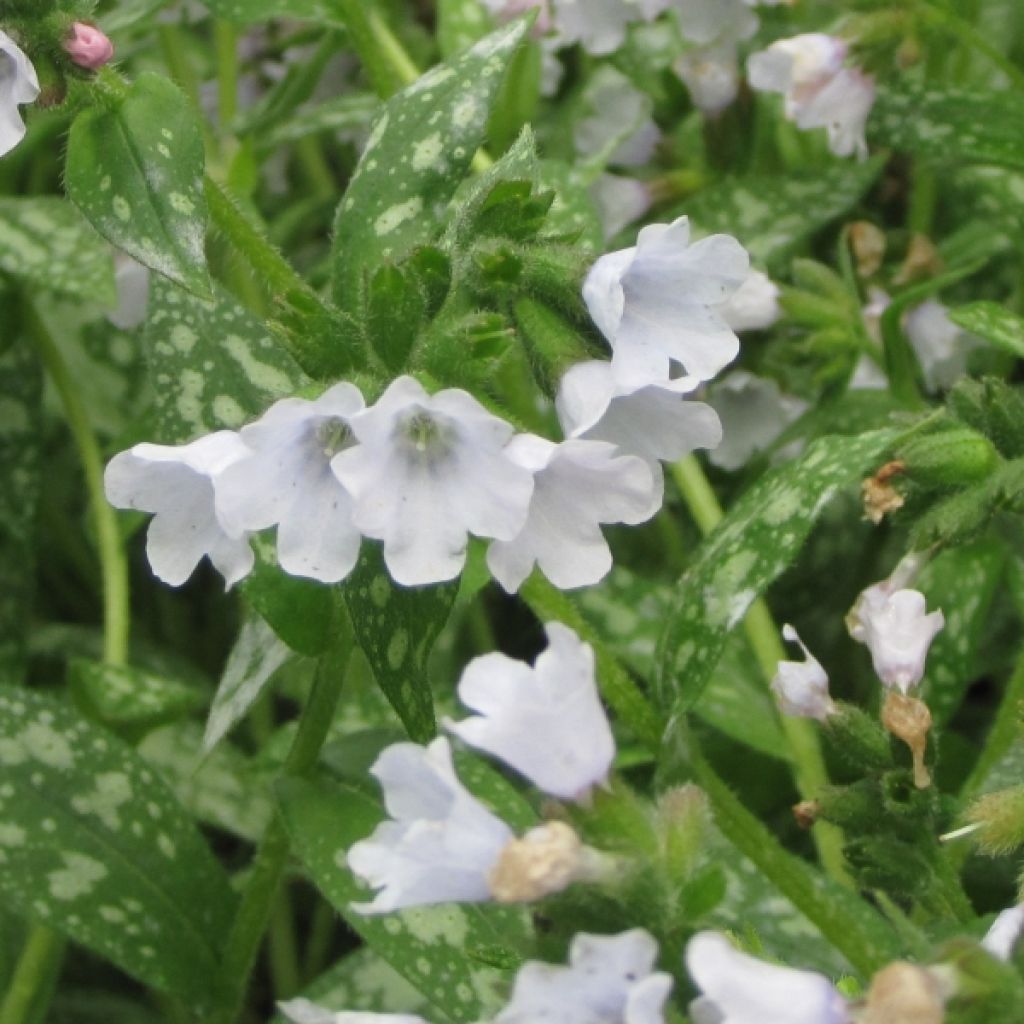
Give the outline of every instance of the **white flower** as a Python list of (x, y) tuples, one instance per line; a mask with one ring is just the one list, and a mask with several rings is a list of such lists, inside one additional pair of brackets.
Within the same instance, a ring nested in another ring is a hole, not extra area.
[(7, 34), (0, 30), (0, 157), (4, 156), (18, 145), (26, 134), (26, 128), (19, 109), (20, 105), (31, 103), (38, 97), (40, 90), (37, 74), (29, 58)]
[(717, 114), (733, 103), (738, 93), (740, 76), (737, 49), (735, 42), (728, 40), (704, 46), (695, 47), (679, 57), (673, 65), (673, 69), (687, 87), (695, 107), (707, 114)]
[(358, 559), (361, 537), (353, 523), (351, 498), (331, 469), (331, 458), (353, 443), (349, 422), (365, 406), (359, 390), (350, 383), (339, 383), (313, 401), (292, 397), (277, 402), (257, 421), (242, 428), (239, 433), (251, 452), (223, 472), (217, 482), (217, 510), (222, 520), (237, 531), (265, 529), (277, 524), (277, 547), (279, 564), (289, 574), (308, 577), (327, 583), (337, 583), (348, 575)]
[(611, 239), (627, 226), (642, 217), (652, 205), (653, 199), (650, 187), (640, 180), (612, 174), (601, 174), (589, 188), (589, 194), (597, 209), (602, 224), (605, 240)]
[(708, 401), (718, 414), (722, 424), (723, 439), (721, 444), (710, 453), (710, 462), (724, 469), (735, 470), (746, 464), (753, 454), (771, 445), (789, 425), (807, 409), (806, 403), (797, 398), (782, 394), (774, 380), (757, 377), (743, 370), (729, 372), (710, 389)]
[(577, 42), (589, 53), (597, 56), (611, 53), (620, 48), (625, 41), (628, 24), (640, 20), (649, 20), (666, 8), (670, 0), (552, 0), (554, 7), (554, 23), (562, 45), (570, 45)]
[(921, 681), (929, 647), (935, 636), (944, 626), (944, 616), (940, 609), (926, 615), (926, 599), (920, 591), (909, 589), (896, 589), (890, 579), (864, 590), (846, 618), (851, 637), (869, 647), (876, 674), (886, 686), (897, 687), (905, 694)]
[(651, 971), (657, 958), (657, 943), (645, 930), (636, 929), (613, 936), (577, 934), (570, 945), (568, 968), (528, 961), (517, 974), (511, 1000), (496, 1018), (494, 1024), (535, 1024), (539, 1021), (552, 1021), (561, 1024), (664, 1024), (663, 1006), (673, 984), (669, 974)]
[(567, 440), (558, 445), (534, 435), (519, 435), (506, 447), (507, 456), (534, 475), (534, 490), (527, 519), (521, 531), (511, 540), (493, 540), (487, 552), (487, 564), (496, 580), (510, 593), (516, 592), (536, 564), (556, 587), (568, 589), (592, 585), (600, 581), (612, 567), (612, 554), (600, 528), (601, 524), (622, 523), (633, 525), (649, 520), (662, 505), (662, 480), (643, 459), (621, 453), (613, 444), (588, 440)]
[(982, 947), (998, 959), (1008, 961), (1012, 958), (1014, 949), (1024, 930), (1024, 903), (1000, 912), (981, 942)]
[(150, 281), (150, 270), (120, 250), (114, 250), (114, 259), (117, 306), (113, 311), (107, 314), (107, 319), (115, 326), (123, 330), (131, 330), (141, 325), (145, 320), (147, 315)]
[[(651, 117), (653, 102), (648, 95), (635, 87), (625, 75), (610, 67), (599, 68), (588, 85), (585, 98), (589, 115), (576, 123), (573, 137), (577, 152), (585, 157), (603, 156), (606, 163), (621, 166), (642, 166), (648, 163), (660, 137), (660, 131)], [(609, 154), (607, 150), (616, 138), (621, 140)]]
[(836, 710), (829, 693), (829, 679), (822, 666), (803, 643), (794, 627), (786, 624), (782, 632), (786, 641), (798, 644), (803, 652), (805, 660), (801, 662), (791, 661), (782, 661), (778, 663), (776, 674), (771, 683), (771, 688), (784, 715), (796, 717), (809, 717), (823, 721)]
[(576, 799), (606, 780), (615, 754), (614, 739), (596, 687), (594, 651), (569, 628), (559, 623), (549, 623), (545, 628), (550, 646), (538, 657), (533, 667), (496, 652), (473, 659), (467, 666), (457, 687), (461, 702), (478, 714), (460, 722), (445, 721), (446, 728), (470, 745), (498, 757), (546, 793), (564, 799)]
[(737, 41), (750, 38), (756, 31), (759, 23), (755, 14), (748, 9), (750, 5), (743, 0), (675, 0), (682, 34), (689, 41), (704, 46), (727, 39)]
[(751, 269), (738, 290), (721, 306), (719, 311), (727, 324), (736, 332), (767, 329), (775, 324), (782, 314), (779, 303), (780, 289), (766, 274), (759, 270)]
[(713, 932), (699, 932), (688, 943), (685, 957), (687, 969), (702, 995), (691, 1003), (690, 1014), (695, 1024), (847, 1024), (852, 1020), (847, 1003), (825, 976), (812, 972), (769, 964), (736, 950), (724, 936)]
[(827, 129), (831, 149), (838, 156), (848, 156), (856, 152), (863, 159), (868, 153), (863, 131), (875, 97), (874, 79), (856, 69), (844, 67), (848, 47), (843, 40), (819, 33), (809, 33), (777, 41), (765, 50), (751, 56), (747, 64), (752, 88), (764, 91), (778, 92), (784, 95), (786, 116), (804, 130), (822, 127)]
[(370, 837), (351, 846), (347, 858), (350, 869), (374, 889), (380, 890), (372, 902), (352, 905), (359, 913), (374, 914), (425, 904), (484, 901), (492, 898), (488, 879), (504, 848), (514, 839), (511, 829), (464, 788), (455, 774), (448, 739), (440, 737), (426, 747), (411, 743), (398, 743), (385, 748), (370, 770), (382, 784), (386, 808), (392, 819), (381, 823)]
[(297, 1024), (426, 1024), (423, 1018), (414, 1015), (364, 1012), (334, 1012), (319, 1006), (304, 998), (297, 998), (277, 1004), (287, 1019)]
[(968, 353), (979, 344), (977, 338), (954, 323), (950, 318), (948, 308), (938, 300), (929, 299), (908, 313), (904, 325), (907, 336), (920, 362), (926, 384), (932, 390), (948, 389), (966, 373)]
[(515, 538), (526, 521), (533, 488), (533, 475), (513, 462), (503, 450), (513, 433), (512, 426), (490, 413), (465, 391), (452, 388), (430, 396), (415, 379), (405, 376), (394, 381), (375, 405), (352, 418), (350, 427), (360, 444), (333, 457), (332, 469), (354, 500), (353, 522), (364, 535), (384, 541), (384, 558), (394, 579), (402, 585), (430, 584), (455, 578), (464, 566), (468, 534), (503, 540)]
[(667, 374), (649, 376), (643, 372), (631, 373), (606, 361), (595, 360), (577, 364), (569, 369), (563, 377), (556, 400), (556, 407), (563, 430), (568, 438), (585, 438), (613, 443), (626, 453), (636, 455), (655, 465), (660, 461), (675, 461), (699, 448), (714, 448), (722, 440), (722, 429), (717, 413), (707, 404), (686, 400), (685, 395), (697, 388), (698, 382), (693, 378), (668, 379)]
[(107, 498), (115, 507), (136, 509), (154, 514), (147, 536), (147, 554), (155, 576), (175, 587), (185, 582), (206, 554), (230, 587), (252, 571), (254, 557), (246, 535), (221, 521), (215, 511), (215, 477), (250, 451), (236, 433), (221, 430), (185, 445), (176, 447), (142, 443), (114, 457), (107, 466), (104, 479)]
[(689, 221), (683, 216), (670, 225), (650, 225), (639, 233), (637, 246), (601, 256), (592, 267), (583, 286), (584, 299), (592, 318), (613, 348), (613, 363), (634, 372), (640, 369), (656, 376), (668, 377), (666, 362), (669, 358), (681, 364), (688, 374), (702, 380), (708, 380), (737, 356), (739, 341), (718, 310), (742, 284), (750, 268), (747, 253), (733, 237), (714, 235), (691, 245)]

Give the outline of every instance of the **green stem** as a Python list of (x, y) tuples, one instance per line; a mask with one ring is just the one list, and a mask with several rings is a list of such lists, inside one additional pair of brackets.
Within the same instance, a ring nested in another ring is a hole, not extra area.
[(21, 955), (17, 963), (0, 1007), (0, 1024), (24, 1024), (31, 1019), (40, 992), (57, 967), (63, 954), (64, 942), (63, 937), (45, 926), (35, 925), (31, 930)]
[(604, 699), (639, 740), (657, 749), (664, 730), (664, 724), (633, 678), (604, 644), (597, 633), (569, 597), (536, 571), (520, 589), (520, 595), (542, 623), (557, 621), (569, 626), (584, 640), (593, 647), (596, 655), (599, 685)]
[(61, 400), (83, 469), (100, 559), (104, 602), (104, 634), (103, 657), (105, 662), (112, 665), (122, 665), (127, 661), (130, 621), (128, 569), (115, 512), (106, 499), (104, 491), (102, 454), (76, 383), (48, 329), (31, 301), (26, 297), (24, 305), (26, 324), (37, 350)]
[[(812, 724), (804, 719), (780, 716), (780, 724), (787, 741), (797, 789), (804, 800), (814, 799), (829, 780), (819, 738)], [(699, 529), (705, 536), (711, 533), (724, 518), (724, 512), (700, 464), (694, 456), (689, 456), (671, 467), (672, 476)], [(786, 659), (786, 652), (779, 638), (778, 628), (766, 603), (759, 597), (751, 606), (744, 620), (744, 629), (766, 685), (773, 679), (779, 662)], [(825, 822), (817, 822), (812, 831), (822, 864), (828, 874), (839, 882), (850, 884), (842, 852), (843, 835), (836, 827)]]
[(324, 899), (319, 899), (315, 906), (308, 932), (303, 967), (304, 980), (308, 982), (319, 976), (327, 965), (337, 920), (337, 914), (333, 907)]
[(920, 2), (919, 9), (929, 20), (947, 30), (950, 35), (972, 47), (985, 56), (1009, 78), (1013, 86), (1024, 90), (1024, 72), (1012, 60), (989, 41), (971, 22), (948, 10), (935, 7), (928, 3)]
[[(224, 1003), (220, 1010), (211, 1016), (208, 1024), (233, 1024), (238, 1019), (245, 997), (251, 972), (276, 904), (290, 854), (289, 838), (280, 814), (275, 813), (260, 842), (222, 958), (221, 975), (223, 981)], [(346, 621), (346, 625), (334, 647), (321, 658), (310, 695), (302, 714), (294, 741), (283, 768), (284, 776), (302, 776), (314, 767), (333, 720), (352, 646), (351, 625)]]
[(848, 889), (820, 876), (805, 862), (785, 849), (765, 826), (748, 811), (700, 754), (691, 734), (688, 745), (696, 779), (710, 800), (718, 827), (736, 848), (748, 858), (773, 885), (793, 903), (850, 962), (865, 978), (900, 954), (895, 935), (881, 916)]
[(238, 29), (232, 24), (222, 19), (216, 19), (214, 26), (214, 36), (218, 90), (218, 109), (221, 132), (228, 133), (238, 113), (238, 87), (239, 73), (238, 50)]

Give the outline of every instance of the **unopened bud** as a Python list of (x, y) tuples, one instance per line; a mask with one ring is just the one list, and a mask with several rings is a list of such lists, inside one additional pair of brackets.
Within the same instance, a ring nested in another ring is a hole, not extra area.
[(868, 993), (866, 1010), (860, 1020), (862, 1024), (943, 1024), (945, 999), (948, 993), (934, 973), (920, 966), (898, 961), (889, 965), (874, 976)]
[(838, 702), (836, 706), (837, 712), (827, 718), (824, 724), (824, 734), (836, 754), (855, 770), (862, 773), (890, 770), (894, 764), (889, 739), (873, 717), (854, 705)]
[(975, 836), (979, 846), (984, 852), (993, 856), (1002, 856), (1013, 852), (1024, 845), (1024, 784), (990, 793), (977, 800), (968, 810), (966, 816), (969, 821), (979, 826)]
[(71, 35), (64, 41), (63, 46), (73, 63), (88, 70), (95, 70), (106, 64), (113, 58), (114, 48), (110, 39), (100, 30), (94, 26), (81, 22), (74, 22), (70, 28)]
[(925, 763), (925, 756), (928, 735), (932, 724), (932, 717), (929, 709), (925, 703), (917, 698), (905, 696), (896, 689), (889, 689), (882, 711), (882, 722), (887, 731), (907, 744), (912, 754), (914, 779), (915, 784), (920, 790), (931, 786), (931, 778)]
[(945, 487), (960, 485), (984, 479), (992, 473), (1000, 460), (994, 445), (987, 437), (969, 428), (964, 427), (915, 438), (901, 449), (899, 454), (907, 477), (924, 485)]
[(522, 838), (510, 841), (502, 851), (489, 877), (489, 885), (494, 899), (500, 903), (530, 902), (561, 891), (576, 881), (596, 881), (608, 876), (614, 864), (613, 858), (585, 846), (572, 828), (563, 822), (549, 822), (528, 831)]

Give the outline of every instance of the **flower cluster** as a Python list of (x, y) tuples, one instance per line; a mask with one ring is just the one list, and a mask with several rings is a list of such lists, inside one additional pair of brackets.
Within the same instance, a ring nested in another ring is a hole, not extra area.
[[(420, 904), (495, 899), (506, 903), (532, 900), (602, 874), (608, 859), (584, 846), (570, 827), (557, 821), (539, 826), (517, 840), (510, 827), (467, 791), (455, 773), (448, 739), (441, 737), (425, 747), (412, 743), (397, 743), (384, 750), (370, 770), (382, 785), (389, 818), (370, 837), (353, 845), (347, 856), (350, 869), (379, 892), (372, 903), (355, 905), (363, 913), (381, 913)], [(458, 685), (459, 698), (477, 714), (461, 722), (445, 721), (446, 728), (466, 744), (496, 756), (547, 794), (563, 799), (584, 801), (592, 788), (606, 781), (616, 751), (611, 730), (597, 692), (593, 650), (571, 630), (557, 622), (547, 625), (549, 644), (533, 668), (496, 652), (477, 658), (468, 665)]]
[[(515, 429), (460, 388), (430, 394), (413, 376), (400, 376), (369, 408), (353, 383), (339, 382), (315, 400), (295, 397), (282, 400), (239, 432), (219, 431), (180, 447), (141, 444), (116, 456), (106, 468), (106, 494), (113, 505), (153, 513), (146, 547), (155, 575), (174, 586), (184, 582), (206, 554), (231, 586), (253, 569), (250, 534), (276, 526), (278, 562), (286, 572), (332, 584), (343, 580), (355, 566), (363, 537), (382, 542), (389, 573), (403, 586), (448, 581), (462, 572), (469, 535), (491, 540), (486, 559), (492, 574), (509, 593), (518, 589), (536, 565), (559, 588), (596, 584), (610, 569), (612, 559), (600, 526), (613, 523), (639, 524), (654, 516), (662, 502), (663, 482), (659, 462), (719, 444), (722, 429), (713, 408), (684, 398), (736, 357), (739, 342), (729, 320), (764, 322), (753, 306), (774, 304), (774, 295), (750, 269), (747, 254), (735, 239), (719, 234), (690, 245), (688, 221), (684, 217), (670, 225), (653, 225), (641, 231), (637, 246), (599, 258), (586, 280), (583, 297), (595, 322), (612, 347), (612, 360), (578, 363), (565, 374), (556, 404), (566, 439), (559, 443)], [(745, 284), (753, 296), (730, 308)]]

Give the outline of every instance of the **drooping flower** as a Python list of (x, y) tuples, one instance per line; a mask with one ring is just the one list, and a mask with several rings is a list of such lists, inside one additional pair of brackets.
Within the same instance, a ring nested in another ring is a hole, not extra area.
[(757, 452), (771, 445), (789, 425), (802, 415), (808, 406), (801, 399), (782, 394), (777, 384), (772, 380), (755, 376), (743, 370), (735, 370), (714, 383), (707, 400), (722, 422), (723, 441), (708, 456), (713, 464), (727, 470), (738, 470)]
[(781, 316), (779, 301), (780, 288), (762, 271), (751, 269), (738, 290), (719, 309), (726, 323), (736, 332), (763, 330), (773, 326)]
[(802, 641), (795, 628), (788, 624), (783, 627), (783, 636), (786, 641), (798, 644), (804, 655), (804, 662), (782, 661), (778, 663), (776, 674), (771, 683), (771, 688), (777, 699), (783, 714), (795, 717), (809, 717), (823, 721), (836, 710), (829, 693), (829, 679), (824, 669)]
[(589, 440), (570, 440), (557, 444), (533, 435), (519, 435), (505, 448), (508, 457), (534, 474), (534, 489), (526, 523), (512, 540), (493, 540), (487, 552), (487, 564), (496, 580), (510, 593), (515, 593), (536, 565), (561, 590), (596, 584), (612, 567), (612, 555), (601, 529), (601, 524), (622, 523), (633, 525), (649, 520), (661, 506), (662, 492), (661, 479), (643, 459), (621, 453), (613, 444)]
[(358, 559), (361, 537), (352, 519), (352, 499), (331, 469), (331, 459), (353, 443), (350, 421), (364, 406), (362, 395), (354, 385), (345, 382), (335, 385), (314, 401), (291, 397), (277, 402), (257, 421), (242, 428), (239, 434), (251, 452), (222, 472), (217, 483), (217, 508), (221, 519), (237, 531), (257, 531), (277, 525), (277, 549), (280, 566), (291, 575), (308, 577), (330, 584), (346, 578)]
[(926, 598), (921, 592), (911, 589), (896, 589), (891, 579), (868, 588), (861, 593), (846, 619), (850, 636), (868, 647), (876, 674), (886, 686), (896, 687), (905, 695), (921, 681), (929, 648), (934, 637), (944, 627), (944, 616), (940, 609), (926, 615)]
[(96, 70), (109, 62), (114, 56), (114, 46), (110, 39), (96, 26), (76, 21), (71, 25), (69, 37), (64, 41), (63, 46), (73, 63), (88, 70)]
[(147, 555), (155, 576), (174, 587), (185, 583), (203, 557), (208, 556), (230, 587), (249, 573), (255, 560), (246, 534), (229, 526), (217, 514), (215, 504), (215, 477), (250, 452), (244, 442), (233, 431), (219, 431), (180, 447), (142, 443), (114, 457), (106, 467), (104, 481), (107, 498), (115, 507), (137, 509), (154, 515), (147, 534)]
[(596, 56), (606, 55), (619, 49), (625, 41), (628, 25), (639, 20), (650, 20), (668, 5), (669, 0), (552, 0), (554, 7), (554, 25), (563, 46), (578, 43), (589, 53)]
[(495, 1018), (494, 1024), (535, 1024), (543, 1019), (565, 1024), (664, 1024), (663, 1007), (672, 987), (672, 977), (665, 973), (652, 971), (658, 952), (656, 941), (642, 928), (610, 936), (577, 934), (570, 945), (568, 968), (528, 961), (518, 972), (509, 1004)]
[(26, 127), (18, 106), (34, 102), (40, 93), (39, 81), (34, 67), (28, 57), (8, 35), (0, 29), (0, 157), (4, 156), (18, 145), (26, 134)]
[(844, 66), (848, 50), (844, 40), (820, 33), (808, 33), (775, 42), (765, 50), (751, 56), (747, 64), (752, 88), (784, 94), (786, 117), (802, 129), (826, 128), (832, 152), (840, 156), (855, 154), (866, 158), (865, 124), (875, 99), (874, 79), (860, 70)]
[(852, 1019), (847, 1003), (826, 976), (812, 972), (770, 964), (736, 950), (724, 935), (713, 932), (699, 932), (688, 943), (685, 957), (687, 969), (702, 995), (691, 1003), (690, 1014), (695, 1024), (848, 1024)]
[(376, 914), (424, 904), (485, 901), (491, 898), (489, 876), (505, 847), (515, 838), (510, 828), (467, 791), (455, 774), (448, 739), (440, 737), (426, 747), (411, 743), (399, 743), (385, 748), (370, 770), (384, 789), (385, 806), (392, 819), (381, 822), (371, 836), (353, 845), (348, 852), (348, 865), (354, 873), (379, 892), (371, 903), (352, 904), (359, 913)]
[(948, 307), (935, 299), (928, 299), (908, 313), (904, 325), (907, 337), (919, 360), (926, 384), (932, 391), (949, 388), (966, 373), (968, 353), (979, 345), (979, 340), (951, 320)]
[(672, 68), (689, 90), (694, 106), (705, 114), (716, 115), (732, 104), (738, 95), (740, 75), (737, 48), (734, 41), (727, 40), (718, 43), (692, 48), (677, 59)]
[[(636, 88), (626, 76), (611, 67), (605, 67), (598, 70), (588, 84), (584, 98), (590, 115), (578, 121), (574, 129), (573, 137), (577, 152), (586, 159), (602, 155), (607, 164), (626, 167), (642, 166), (648, 162), (660, 138), (660, 130), (651, 117), (653, 102), (647, 94)], [(608, 148), (616, 139), (620, 140), (609, 153)]]
[(759, 22), (746, 0), (676, 0), (675, 6), (677, 10), (681, 30), (684, 38), (699, 45), (708, 45), (727, 37), (737, 40), (749, 38), (756, 32)]
[(148, 307), (150, 283), (150, 270), (120, 250), (115, 250), (114, 255), (115, 277), (117, 305), (113, 311), (107, 314), (107, 319), (113, 324), (123, 330), (131, 330), (141, 325), (146, 319)]
[(495, 652), (471, 660), (458, 683), (459, 700), (477, 714), (460, 722), (445, 722), (447, 728), (466, 743), (498, 757), (546, 793), (564, 799), (576, 799), (606, 780), (615, 754), (614, 739), (597, 690), (593, 649), (561, 623), (550, 623), (545, 627), (549, 645), (532, 666)]
[(637, 246), (601, 256), (592, 267), (583, 286), (583, 297), (593, 320), (612, 346), (614, 365), (627, 368), (632, 375), (642, 371), (655, 378), (668, 378), (667, 361), (672, 359), (698, 380), (708, 380), (736, 357), (740, 342), (721, 315), (720, 308), (744, 282), (749, 269), (749, 255), (735, 239), (724, 235), (710, 236), (691, 245), (689, 219), (683, 216), (669, 225), (649, 225), (639, 233)]
[(634, 373), (606, 361), (594, 360), (573, 365), (562, 378), (555, 405), (566, 437), (606, 441), (616, 445), (622, 452), (639, 456), (655, 466), (661, 461), (675, 461), (699, 448), (715, 448), (722, 439), (722, 428), (717, 413), (707, 404), (689, 400), (685, 397), (697, 388), (699, 382), (692, 377), (670, 379), (667, 374), (647, 374), (641, 369)]
[(414, 1015), (364, 1012), (336, 1012), (328, 1010), (304, 998), (296, 998), (278, 1004), (285, 1017), (296, 1024), (428, 1024), (423, 1018)]
[(362, 534), (384, 541), (384, 558), (394, 579), (402, 585), (430, 584), (455, 578), (464, 566), (468, 534), (509, 541), (519, 533), (526, 520), (533, 489), (533, 475), (510, 459), (504, 449), (514, 432), (510, 425), (490, 413), (464, 390), (450, 389), (429, 396), (415, 379), (404, 375), (392, 383), (377, 403), (351, 419), (351, 430), (360, 443), (334, 456), (331, 467), (353, 499), (353, 521)]
[(996, 958), (1005, 961), (1010, 961), (1017, 943), (1024, 932), (1024, 904), (1019, 904), (1000, 912), (981, 941), (981, 945)]
[(649, 185), (637, 179), (613, 174), (601, 174), (589, 188), (589, 194), (597, 209), (606, 240), (612, 238), (630, 224), (641, 218), (650, 208), (653, 202), (653, 194)]

